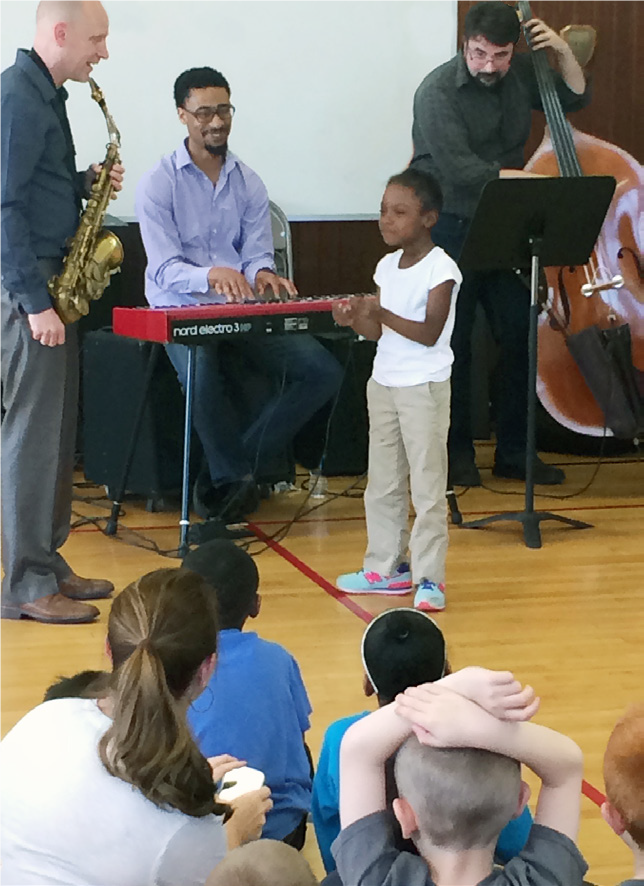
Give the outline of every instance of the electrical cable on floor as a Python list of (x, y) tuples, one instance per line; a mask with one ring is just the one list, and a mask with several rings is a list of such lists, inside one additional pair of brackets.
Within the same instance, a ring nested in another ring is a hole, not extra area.
[[(301, 484), (300, 489), (308, 492), (304, 500), (300, 502), (292, 517), (279, 526), (272, 535), (266, 537), (271, 541), (282, 541), (297, 521), (335, 500), (342, 497), (358, 498), (363, 494), (350, 494), (366, 476), (365, 472), (340, 492), (327, 494), (323, 501), (307, 508), (307, 504), (313, 496), (313, 489), (308, 487), (307, 481)], [(137, 530), (132, 529), (119, 523), (118, 532), (110, 537), (132, 546), (139, 547), (165, 557), (179, 559), (178, 547), (163, 549), (152, 539)], [(319, 465), (316, 471), (321, 474), (328, 449), (331, 423), (336, 409), (342, 384), (341, 382), (334, 398), (325, 429), (323, 450)], [(71, 527), (76, 529), (84, 525), (91, 525), (104, 533), (109, 517), (87, 516), (72, 511), (77, 518)], [(112, 504), (106, 496), (96, 497), (87, 497), (74, 495), (74, 499), (106, 509), (111, 509)], [(255, 538), (244, 541), (240, 546), (246, 549), (255, 543), (263, 544), (259, 551), (253, 551), (251, 555), (256, 556), (268, 548), (268, 545)], [(346, 361), (343, 368), (342, 382), (345, 378), (353, 355), (353, 349), (356, 339), (352, 339)], [(82, 481), (74, 485), (77, 489), (98, 488), (95, 484)], [(286, 383), (286, 371), (284, 371), (280, 386), (280, 393), (275, 408), (284, 391)], [(258, 468), (259, 451), (263, 437), (263, 432), (258, 446), (255, 467)], [(125, 516), (122, 508), (118, 517)]]
[[(607, 439), (607, 429), (605, 425), (601, 440), (600, 449), (590, 479), (579, 489), (569, 493), (562, 494), (558, 494), (534, 491), (535, 498), (540, 498), (565, 501), (579, 496), (588, 491), (595, 481), (601, 467), (605, 464), (604, 456), (605, 444)], [(524, 496), (524, 491), (520, 490), (507, 490), (492, 487), (482, 483), (480, 487), (493, 494), (503, 495)], [(639, 445), (639, 441), (636, 441), (636, 461), (642, 461), (642, 456)]]

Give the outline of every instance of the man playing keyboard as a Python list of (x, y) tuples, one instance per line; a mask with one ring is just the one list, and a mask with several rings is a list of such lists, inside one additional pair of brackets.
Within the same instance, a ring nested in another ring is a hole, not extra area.
[[(187, 70), (175, 80), (174, 95), (179, 118), (189, 133), (175, 152), (166, 156), (141, 178), (137, 188), (136, 209), (148, 262), (145, 277), (146, 296), (151, 306), (185, 306), (250, 300), (278, 295), (281, 287), (291, 296), (298, 294), (292, 282), (276, 275), (268, 195), (261, 178), (227, 149), (234, 111), (229, 85), (222, 73), (206, 67)], [(214, 342), (197, 347), (193, 419), (206, 456), (212, 488), (208, 502), (209, 515), (230, 522), (247, 516), (256, 508), (259, 499), (254, 475), (262, 459), (283, 449), (312, 415), (336, 393), (341, 381), (341, 366), (315, 338), (302, 334), (295, 336), (261, 336), (229, 343)], [(234, 347), (246, 363), (275, 380), (274, 391), (257, 416), (245, 427), (233, 406), (236, 394), (221, 373), (224, 348)], [(167, 344), (165, 348), (185, 391), (188, 351), (182, 344)]]

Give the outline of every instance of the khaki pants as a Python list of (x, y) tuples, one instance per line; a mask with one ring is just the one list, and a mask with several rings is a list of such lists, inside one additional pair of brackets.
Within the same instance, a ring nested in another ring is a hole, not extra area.
[[(446, 495), (447, 483), (447, 440), (450, 405), (450, 380), (407, 387), (385, 387), (370, 379), (367, 385), (367, 398), (370, 424), (369, 445), (369, 476), (364, 498), (368, 541), (364, 564), (365, 571), (373, 571), (386, 576), (391, 575), (401, 561), (406, 560), (409, 547), (413, 582), (416, 586), (423, 579), (439, 583), (445, 581), (445, 563), (448, 539)], [(409, 486), (416, 516), (411, 533), (408, 528), (409, 514)]]

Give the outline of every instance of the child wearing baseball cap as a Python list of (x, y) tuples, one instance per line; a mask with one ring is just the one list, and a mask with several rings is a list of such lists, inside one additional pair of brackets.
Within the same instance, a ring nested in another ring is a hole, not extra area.
[[(444, 635), (434, 620), (424, 612), (409, 608), (394, 608), (381, 613), (369, 623), (362, 637), (361, 652), (364, 671), (364, 690), (367, 697), (376, 695), (379, 708), (391, 703), (397, 695), (410, 687), (439, 680), (450, 672)], [(313, 783), (312, 816), (317, 839), (326, 872), (335, 871), (335, 862), (331, 853), (331, 845), (340, 832), (339, 801), (339, 774), (340, 744), (345, 733), (352, 724), (371, 713), (366, 710), (332, 723), (326, 731)], [(519, 853), (525, 844), (532, 822), (532, 817), (527, 807), (520, 816), (509, 823), (500, 835), (496, 850), (496, 860), (503, 863)], [(387, 768), (387, 794), (389, 807), (397, 795), (393, 775), (393, 757)], [(400, 848), (415, 852), (412, 844), (399, 837)]]

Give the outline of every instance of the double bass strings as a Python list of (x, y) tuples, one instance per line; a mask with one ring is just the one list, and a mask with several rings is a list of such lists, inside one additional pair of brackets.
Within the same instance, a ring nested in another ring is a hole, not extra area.
[[(545, 50), (534, 50), (528, 33), (524, 25), (523, 29), (526, 42), (531, 51), (540, 94), (561, 174), (563, 177), (584, 176), (578, 159), (571, 129), (558, 97), (551, 70)], [(584, 273), (588, 283), (595, 283), (598, 278), (598, 268), (592, 255), (588, 264), (584, 266)], [(528, 2), (519, 2), (523, 22), (530, 20), (532, 13)]]

